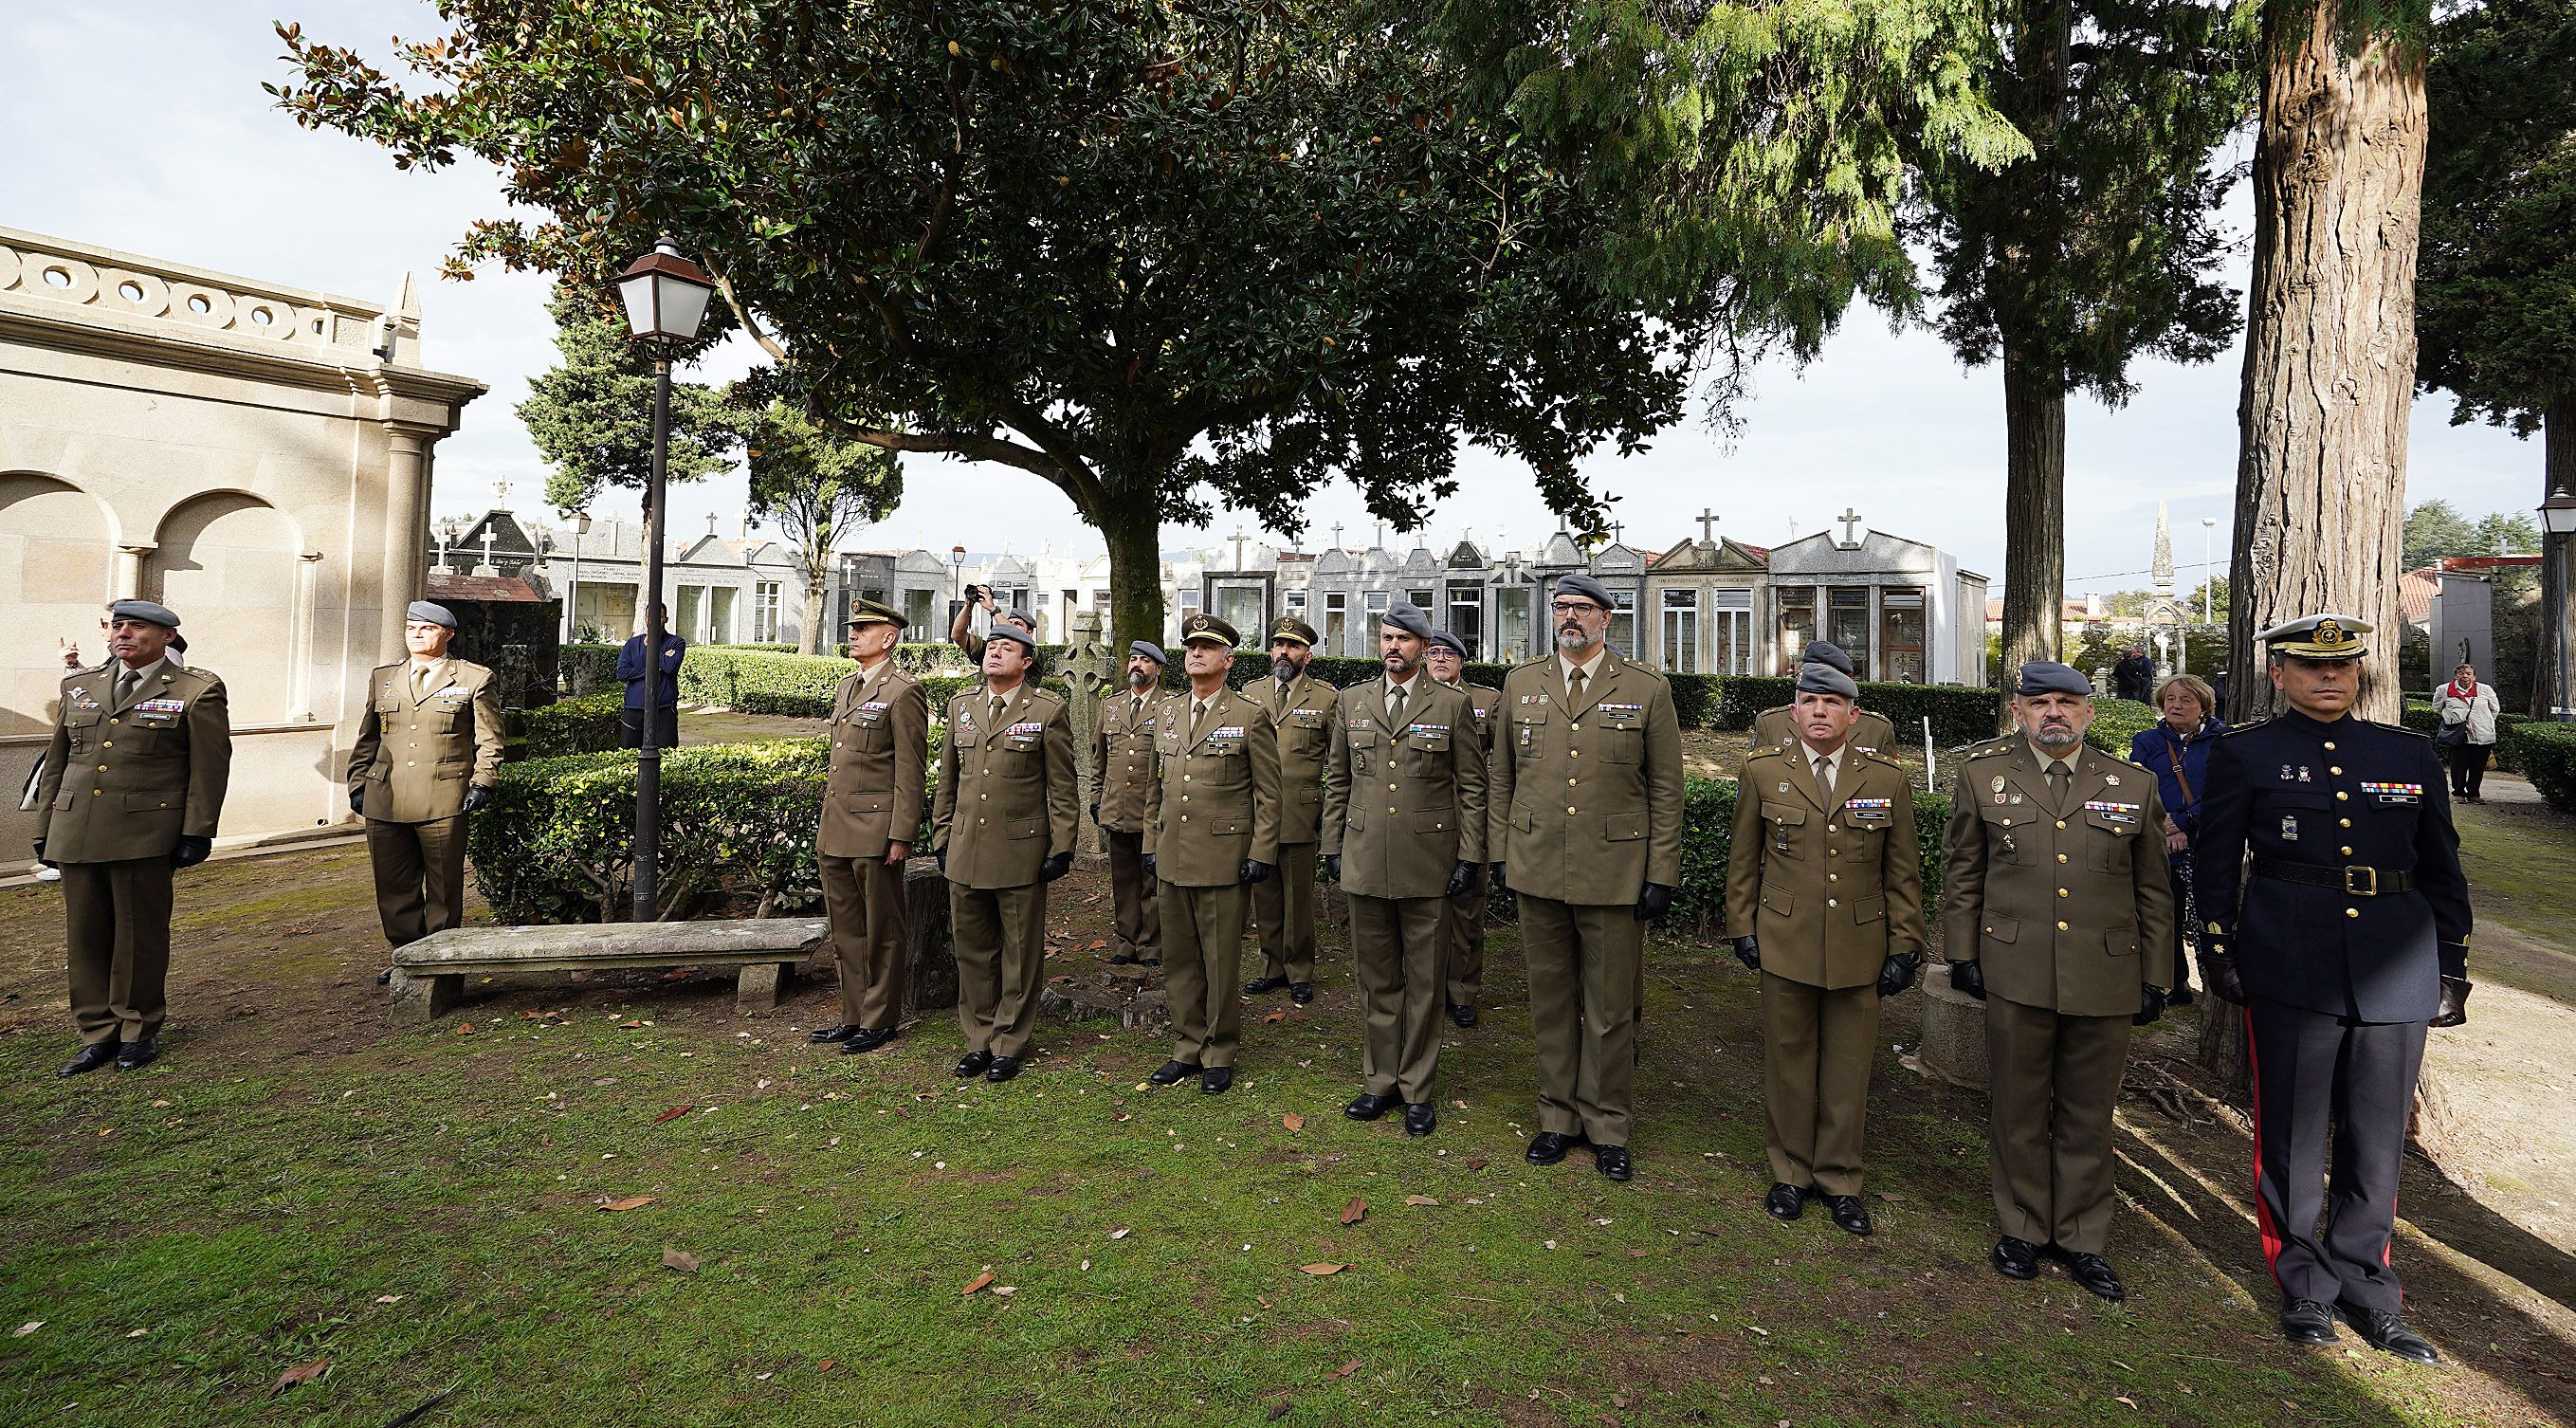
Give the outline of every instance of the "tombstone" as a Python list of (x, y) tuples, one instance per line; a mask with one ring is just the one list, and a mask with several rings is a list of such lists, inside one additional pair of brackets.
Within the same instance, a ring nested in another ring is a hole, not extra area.
[[(1094, 743), (1101, 711), (1101, 693), (1115, 664), (1104, 641), (1099, 612), (1078, 610), (1071, 618), (1067, 645), (1062, 658), (1061, 674), (1069, 688), (1077, 770), (1082, 805), (1086, 810), (1098, 802), (1098, 769), (1092, 766)], [(1106, 853), (1101, 829), (1085, 820), (1080, 845), (1088, 853)]]
[(906, 995), (905, 1010), (923, 1012), (956, 1007), (959, 993), (958, 967), (950, 927), (949, 883), (932, 858), (907, 859), (904, 878)]
[(1954, 1085), (1975, 1089), (1985, 1088), (1988, 1078), (1985, 1012), (1983, 1003), (1951, 988), (1948, 965), (1936, 962), (1925, 972), (1921, 985), (1923, 998), (1920, 1047), (1910, 1064), (1921, 1072)]

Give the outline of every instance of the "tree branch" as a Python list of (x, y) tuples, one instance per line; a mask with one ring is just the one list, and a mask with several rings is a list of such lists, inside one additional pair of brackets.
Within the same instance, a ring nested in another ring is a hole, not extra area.
[(852, 440), (890, 451), (954, 455), (1013, 466), (1041, 476), (1075, 495), (1061, 464), (1046, 451), (983, 433), (961, 432), (916, 433), (896, 431), (818, 414), (813, 419)]
[(715, 278), (718, 289), (746, 333), (779, 364), (786, 365), (791, 361), (787, 349), (767, 333), (747, 306), (739, 298), (732, 284), (723, 272), (709, 265), (709, 270)]

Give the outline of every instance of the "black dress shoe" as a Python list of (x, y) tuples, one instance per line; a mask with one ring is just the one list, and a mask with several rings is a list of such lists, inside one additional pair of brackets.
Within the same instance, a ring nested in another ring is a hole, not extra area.
[(1807, 1192), (1801, 1187), (1782, 1182), (1775, 1182), (1765, 1196), (1762, 1206), (1767, 1213), (1781, 1221), (1793, 1221), (1801, 1217)]
[(1845, 1232), (1858, 1236), (1868, 1236), (1874, 1233), (1872, 1221), (1860, 1197), (1853, 1195), (1825, 1195), (1820, 1197), (1827, 1208), (1834, 1224)]
[(1347, 1104), (1343, 1112), (1346, 1117), (1358, 1121), (1375, 1121), (1383, 1117), (1400, 1104), (1400, 1098), (1393, 1094), (1364, 1093)]
[(2326, 1303), (2310, 1299), (2291, 1299), (2284, 1303), (2280, 1312), (2280, 1324), (2284, 1339), (2293, 1344), (2315, 1346), (2335, 1344), (2338, 1338), (2331, 1309)]
[(119, 1070), (135, 1070), (150, 1064), (158, 1057), (157, 1043), (154, 1038), (146, 1037), (125, 1044), (117, 1050), (114, 1060)]
[(865, 1029), (855, 1024), (837, 1024), (809, 1033), (809, 1041), (818, 1044), (845, 1043), (864, 1033)]
[(389, 967), (377, 973), (375, 980), (377, 986), (389, 986), (393, 970)]
[(1234, 1074), (1231, 1066), (1206, 1067), (1201, 1073), (1201, 1090), (1203, 1094), (1215, 1095), (1225, 1093), (1233, 1085)]
[(2107, 1301), (2120, 1302), (2125, 1299), (2125, 1287), (2107, 1261), (2098, 1254), (2070, 1251), (2051, 1245), (2048, 1252), (2061, 1263), (2071, 1277), (2086, 1290)]
[(1479, 1015), (1476, 1008), (1470, 1004), (1450, 1003), (1447, 1008), (1448, 1013), (1454, 1024), (1462, 1028), (1472, 1028), (1478, 1025)]
[(1137, 965), (1141, 959), (1131, 952), (1121, 952), (1107, 959), (1109, 965)]
[(2437, 1365), (2441, 1362), (2440, 1356), (2428, 1342), (2404, 1323), (2399, 1312), (2368, 1309), (2340, 1302), (2337, 1307), (2346, 1322), (2373, 1348), (2418, 1364)]
[(1316, 994), (1312, 982), (1298, 982), (1291, 985), (1290, 989), (1293, 1002), (1299, 1005), (1311, 1004)]
[(120, 1049), (118, 1041), (107, 1041), (84, 1045), (72, 1059), (57, 1070), (57, 1077), (71, 1077), (98, 1069), (116, 1059)]
[(2177, 1007), (2191, 1005), (2197, 998), (2196, 992), (2190, 986), (2176, 986), (2167, 997), (2167, 1007)]
[(1284, 976), (1264, 976), (1244, 982), (1242, 990), (1246, 995), (1258, 995), (1278, 991), (1290, 985)]
[(1188, 1077), (1200, 1074), (1202, 1067), (1197, 1063), (1185, 1063), (1175, 1060), (1169, 1060), (1148, 1076), (1148, 1080), (1152, 1085), (1163, 1086), (1173, 1085)]
[(2003, 1235), (1990, 1252), (1990, 1261), (1997, 1272), (2005, 1277), (2021, 1280), (2031, 1280), (2037, 1276), (2037, 1247), (2028, 1241)]
[(1532, 1164), (1551, 1165), (1561, 1162), (1576, 1142), (1576, 1136), (1544, 1131), (1533, 1137), (1525, 1153), (1525, 1159)]
[(843, 1055), (863, 1054), (883, 1046), (895, 1038), (896, 1032), (893, 1027), (873, 1029), (858, 1029), (855, 1035), (841, 1044), (840, 1050)]
[(1633, 1171), (1628, 1151), (1624, 1147), (1595, 1145), (1594, 1149), (1596, 1168), (1603, 1176), (1615, 1182), (1625, 1182), (1631, 1179)]
[(1021, 1058), (1014, 1056), (994, 1057), (984, 1073), (986, 1080), (997, 1083), (1009, 1081), (1019, 1074), (1022, 1064)]
[(1436, 1107), (1430, 1102), (1418, 1103), (1407, 1103), (1404, 1108), (1403, 1124), (1406, 1134), (1413, 1137), (1429, 1136), (1437, 1125)]
[(970, 1052), (959, 1061), (954, 1069), (953, 1074), (956, 1078), (965, 1079), (981, 1075), (994, 1064), (994, 1058), (988, 1050), (976, 1050)]

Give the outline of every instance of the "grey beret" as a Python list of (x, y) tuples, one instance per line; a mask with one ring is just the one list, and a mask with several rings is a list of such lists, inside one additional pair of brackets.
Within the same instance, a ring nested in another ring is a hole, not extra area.
[(1468, 652), (1462, 641), (1455, 635), (1445, 630), (1435, 630), (1427, 637), (1432, 648), (1449, 650), (1463, 660), (1468, 658)]
[(1006, 622), (994, 622), (984, 636), (988, 644), (996, 640), (1020, 643), (1032, 658), (1037, 654), (1039, 643), (1037, 636), (1027, 630)]
[(1826, 662), (1813, 662), (1800, 665), (1795, 687), (1798, 692), (1812, 692), (1836, 695), (1856, 703), (1858, 695), (1857, 685), (1847, 673)]
[(1801, 657), (1801, 664), (1820, 664), (1830, 666), (1848, 677), (1857, 674), (1854, 663), (1848, 654), (1838, 646), (1828, 641), (1818, 640), (1807, 645)]
[(413, 601), (407, 608), (406, 617), (408, 622), (436, 624), (452, 631), (457, 628), (457, 620), (453, 613), (445, 606), (430, 601)]
[(2055, 692), (2090, 697), (2094, 692), (2091, 682), (2077, 670), (2063, 663), (2044, 661), (2032, 661), (2020, 666), (2017, 694), (2026, 698)]
[(1026, 628), (1034, 629), (1036, 622), (1034, 617), (1024, 608), (1014, 607), (998, 618), (1014, 622)]
[(1393, 626), (1417, 637), (1427, 639), (1432, 637), (1433, 629), (1424, 612), (1409, 602), (1396, 601), (1380, 617), (1382, 623)]
[(1165, 651), (1156, 644), (1140, 639), (1131, 642), (1129, 653), (1130, 657), (1142, 656), (1159, 665), (1170, 663)]
[(1561, 576), (1555, 583), (1554, 594), (1577, 596), (1595, 601), (1605, 610), (1616, 609), (1616, 602), (1608, 588), (1588, 575), (1576, 573)]
[(120, 599), (111, 604), (109, 612), (110, 618), (140, 621), (176, 629), (181, 623), (177, 614), (165, 606), (155, 602), (139, 599)]

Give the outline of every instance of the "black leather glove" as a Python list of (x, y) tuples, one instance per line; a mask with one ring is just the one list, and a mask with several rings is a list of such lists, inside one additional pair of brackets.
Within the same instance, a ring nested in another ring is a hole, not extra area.
[(1754, 935), (1743, 935), (1732, 939), (1733, 952), (1747, 969), (1757, 972), (1762, 968), (1758, 940)]
[(1456, 864), (1444, 890), (1444, 897), (1456, 898), (1473, 890), (1479, 882), (1480, 866), (1473, 862), (1461, 860)]
[(1157, 878), (1157, 854), (1150, 852), (1143, 854), (1143, 869), (1145, 876), (1149, 879)]
[(1266, 880), (1272, 871), (1272, 864), (1248, 859), (1243, 862), (1239, 874), (1239, 883), (1245, 885), (1257, 884)]
[(1096, 826), (1100, 824), (1101, 819), (1099, 803), (1090, 804), (1088, 811), (1090, 819)]
[(36, 861), (43, 866), (50, 867), (58, 866), (44, 857), (47, 839), (39, 838), (33, 840), (32, 847)]
[(1890, 954), (1885, 958), (1876, 985), (1877, 994), (1882, 998), (1898, 995), (1913, 986), (1922, 961), (1920, 954), (1912, 952)]
[(2231, 954), (2213, 953), (2200, 957), (2200, 966), (2204, 985), (2222, 1000), (2235, 1005), (2244, 1005), (2248, 998)]
[(1986, 1000), (1987, 994), (1980, 965), (1977, 961), (1952, 959), (1947, 964), (1953, 989), (1980, 1002)]
[(1506, 879), (1506, 865), (1498, 860), (1490, 865), (1490, 884), (1493, 890), (1503, 892), (1511, 891)]
[(349, 789), (348, 798), (349, 806), (352, 812), (363, 816), (364, 790), (363, 786), (354, 786)]
[(211, 856), (212, 837), (194, 836), (183, 836), (177, 842), (172, 855), (174, 868), (183, 869), (195, 866), (207, 860)]
[(1066, 875), (1072, 866), (1073, 855), (1070, 851), (1050, 855), (1042, 865), (1038, 880), (1042, 883), (1050, 883)]
[(1672, 887), (1649, 882), (1644, 885), (1634, 909), (1636, 920), (1651, 921), (1663, 915), (1670, 907), (1676, 890)]
[(2439, 1010), (2429, 1024), (2436, 1027), (2452, 1027), (2466, 1023), (2465, 1003), (2474, 986), (2466, 978), (2446, 976), (2441, 979)]
[[(931, 849), (930, 854), (935, 866), (944, 872), (945, 862), (945, 846)], [(1148, 864), (1150, 869), (1150, 854)]]
[(2165, 1013), (2168, 1001), (2168, 990), (2151, 984), (2142, 984), (2140, 1009), (2133, 1017), (2133, 1026), (2147, 1026), (2159, 1021)]
[(470, 814), (478, 811), (492, 803), (494, 792), (493, 787), (479, 784), (469, 786), (463, 801), (463, 811)]
[(1342, 859), (1340, 854), (1327, 854), (1324, 858), (1324, 871), (1327, 882), (1339, 882), (1342, 874)]

